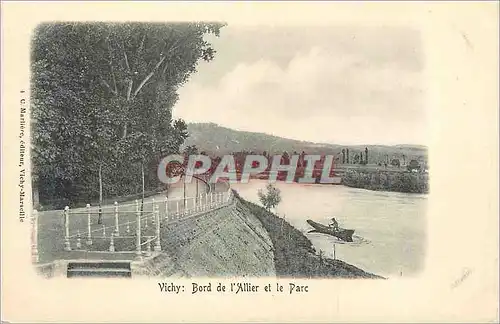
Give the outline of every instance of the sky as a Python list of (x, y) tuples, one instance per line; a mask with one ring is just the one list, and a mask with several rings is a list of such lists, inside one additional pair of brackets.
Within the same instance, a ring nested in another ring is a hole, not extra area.
[(427, 121), (423, 77), (424, 67), (422, 46), (419, 32), (405, 27), (367, 27), (345, 26), (313, 27), (309, 26), (226, 26), (221, 31), (220, 38), (208, 38), (217, 51), (214, 61), (199, 63), (198, 70), (179, 91), (180, 99), (174, 108), (174, 116), (190, 122), (213, 122), (225, 127), (246, 131), (261, 132), (293, 139), (323, 143), (344, 144), (425, 144)]

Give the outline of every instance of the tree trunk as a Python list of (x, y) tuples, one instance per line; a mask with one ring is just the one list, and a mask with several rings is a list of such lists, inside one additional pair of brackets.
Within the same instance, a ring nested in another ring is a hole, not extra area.
[(126, 121), (123, 128), (122, 139), (125, 138), (126, 138), (127, 134), (128, 121)]
[(141, 164), (141, 168), (142, 186), (142, 191), (141, 208), (141, 213), (144, 209), (143, 208), (144, 204), (145, 190), (145, 180), (144, 167), (144, 163), (142, 160)]
[(33, 205), (34, 209), (39, 209), (39, 192), (38, 185), (33, 185), (32, 189), (32, 193)]
[(102, 166), (100, 163), (99, 168), (99, 209), (98, 220), (98, 224), (102, 224), (102, 202), (103, 198), (102, 189)]
[(122, 139), (126, 138), (127, 134), (128, 135), (129, 113), (133, 104), (133, 100), (130, 97), (130, 93), (127, 93), (127, 98), (124, 111), (125, 121), (123, 126)]

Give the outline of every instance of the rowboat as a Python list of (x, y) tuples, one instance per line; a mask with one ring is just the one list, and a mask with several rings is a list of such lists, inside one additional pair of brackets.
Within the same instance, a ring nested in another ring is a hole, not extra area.
[(309, 231), (308, 233), (320, 233), (330, 235), (347, 242), (353, 242), (353, 238), (352, 237), (355, 231), (351, 229), (343, 229), (341, 228), (336, 230), (330, 227), (316, 222), (312, 220), (307, 220), (307, 223), (315, 229)]

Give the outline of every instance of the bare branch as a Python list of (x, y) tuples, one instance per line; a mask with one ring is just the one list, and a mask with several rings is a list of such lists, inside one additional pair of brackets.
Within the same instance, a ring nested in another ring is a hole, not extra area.
[(129, 78), (128, 82), (127, 99), (128, 100), (132, 99), (131, 98), (131, 94), (133, 86), (133, 83), (132, 74), (128, 60), (128, 57), (126, 52), (124, 43), (122, 43), (122, 47), (125, 63), (129, 74), (128, 78)]
[(123, 53), (126, 66), (129, 73), (131, 72), (130, 65), (129, 67), (128, 57), (126, 53), (124, 46), (123, 48)]
[(109, 84), (109, 83), (105, 81), (105, 80), (101, 78), (101, 81), (110, 91), (112, 93), (115, 95), (117, 95), (117, 91), (112, 88)]
[(127, 92), (127, 100), (128, 102), (131, 98), (131, 94), (133, 86), (133, 80), (130, 78), (129, 80)]
[(112, 62), (110, 62), (111, 72), (112, 77), (114, 86), (114, 92), (116, 96), (118, 93), (116, 79), (114, 74), (114, 70), (113, 67)]
[(166, 71), (169, 65), (170, 64), (165, 64), (162, 70), (162, 74), (165, 74)]
[(142, 81), (134, 92), (133, 97), (134, 98), (136, 97), (139, 92), (143, 87), (154, 75), (158, 68), (159, 68), (166, 58), (168, 53), (169, 54), (171, 53), (175, 50), (180, 47), (180, 41), (178, 41), (170, 48), (166, 54), (161, 53), (162, 57), (157, 63), (152, 70)]
[(150, 80), (146, 82), (143, 86), (143, 88), (152, 83), (153, 82), (150, 78)]
[(152, 77), (158, 68), (163, 62), (165, 60), (166, 56), (163, 56), (160, 60), (155, 66), (151, 72), (147, 75), (139, 85), (137, 89), (134, 92), (133, 97), (135, 98), (136, 96), (149, 79)]

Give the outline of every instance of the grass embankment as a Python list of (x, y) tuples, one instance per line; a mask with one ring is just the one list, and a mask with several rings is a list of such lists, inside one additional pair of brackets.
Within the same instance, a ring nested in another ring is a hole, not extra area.
[(370, 190), (399, 192), (408, 193), (428, 193), (429, 189), (429, 185), (428, 183), (429, 177), (427, 173), (414, 173), (399, 171), (400, 172), (377, 170), (360, 170), (350, 170), (346, 172), (343, 178), (343, 184), (348, 187), (361, 188)]
[(383, 279), (382, 277), (372, 274), (339, 260), (335, 260), (327, 258), (317, 253), (309, 239), (283, 219), (257, 205), (240, 198), (242, 202), (249, 210), (254, 215), (259, 219), (268, 233), (273, 243), (276, 277), (315, 278), (378, 278)]

